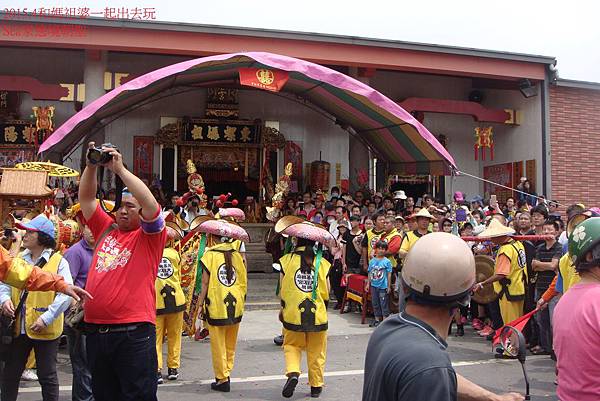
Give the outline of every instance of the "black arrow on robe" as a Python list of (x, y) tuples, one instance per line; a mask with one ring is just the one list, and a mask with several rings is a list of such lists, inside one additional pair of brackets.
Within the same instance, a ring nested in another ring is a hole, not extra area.
[(236, 308), (237, 300), (232, 294), (231, 292), (228, 292), (227, 296), (224, 298), (224, 302), (226, 306), (227, 317), (229, 321), (233, 321), (235, 317), (235, 312)]
[(316, 306), (314, 302), (310, 299), (306, 298), (303, 302), (299, 304), (299, 309), (301, 317), (301, 328), (311, 328), (315, 326), (316, 318)]
[(172, 311), (176, 309), (175, 289), (169, 285), (165, 285), (160, 292), (163, 297), (166, 312), (167, 311)]

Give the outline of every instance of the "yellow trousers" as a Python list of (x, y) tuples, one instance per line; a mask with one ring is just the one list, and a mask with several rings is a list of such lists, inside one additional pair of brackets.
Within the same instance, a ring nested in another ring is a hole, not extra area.
[(327, 348), (327, 331), (315, 332), (297, 332), (288, 330), (284, 328), (284, 339), (283, 348), (286, 366), (286, 375), (288, 376), (292, 373), (301, 373), (300, 367), (303, 349), (307, 355), (308, 376), (311, 387), (322, 387), (324, 384), (324, 372)]
[(223, 326), (215, 326), (207, 324), (207, 327), (210, 333), (209, 338), (210, 340), (213, 368), (216, 380), (223, 380), (229, 378), (234, 364), (235, 352), (239, 327), (239, 323), (236, 324)]
[(156, 349), (158, 361), (158, 370), (162, 370), (163, 361), (162, 352), (163, 340), (166, 332), (168, 347), (168, 352), (167, 367), (177, 369), (180, 367), (181, 345), (183, 325), (183, 310), (181, 312), (157, 315), (156, 318)]
[(500, 311), (503, 321), (505, 325), (522, 316), (524, 307), (524, 301), (508, 301), (504, 295), (499, 300)]

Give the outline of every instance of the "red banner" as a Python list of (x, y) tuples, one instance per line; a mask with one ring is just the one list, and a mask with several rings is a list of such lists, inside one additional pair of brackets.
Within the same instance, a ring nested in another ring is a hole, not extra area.
[[(513, 188), (513, 163), (505, 163), (489, 166), (485, 166), (483, 170), (484, 178), (495, 183), (511, 188)], [(486, 182), (484, 185), (484, 190), (487, 196), (495, 193), (499, 202), (501, 203), (505, 202), (508, 198), (513, 196), (513, 191), (505, 188), (490, 184)]]
[(265, 90), (276, 92), (281, 90), (288, 80), (289, 76), (287, 71), (276, 70), (265, 68), (239, 68), (240, 84), (242, 85), (249, 86)]
[(134, 146), (133, 165), (134, 174), (141, 179), (146, 179), (148, 183), (152, 183), (153, 175), (154, 136), (134, 136)]

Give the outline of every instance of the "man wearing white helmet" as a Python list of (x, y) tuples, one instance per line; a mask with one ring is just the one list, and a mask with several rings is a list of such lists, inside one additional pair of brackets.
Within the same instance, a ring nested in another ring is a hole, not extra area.
[(367, 350), (362, 401), (410, 401), (417, 400), (440, 401), (470, 400), (493, 401), (519, 401), (525, 398), (515, 393), (496, 395), (457, 375), (452, 366), (445, 341), (455, 308), (469, 303), (471, 290), (475, 282), (475, 262), (472, 252), (462, 239), (447, 233), (432, 233), (421, 238), (412, 248), (406, 259), (402, 273), (402, 282), (408, 297), (405, 311), (384, 321), (371, 336)]

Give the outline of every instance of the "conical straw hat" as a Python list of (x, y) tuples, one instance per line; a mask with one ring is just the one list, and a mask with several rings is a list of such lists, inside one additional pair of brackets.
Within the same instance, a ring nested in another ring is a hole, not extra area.
[(423, 217), (430, 219), (435, 219), (434, 216), (431, 215), (427, 209), (423, 208), (418, 211), (420, 212), (415, 213), (410, 216), (410, 219), (416, 218)]
[(504, 225), (496, 219), (492, 219), (488, 227), (484, 231), (479, 234), (480, 237), (492, 238), (504, 236), (511, 236), (515, 234), (515, 231), (511, 228)]

